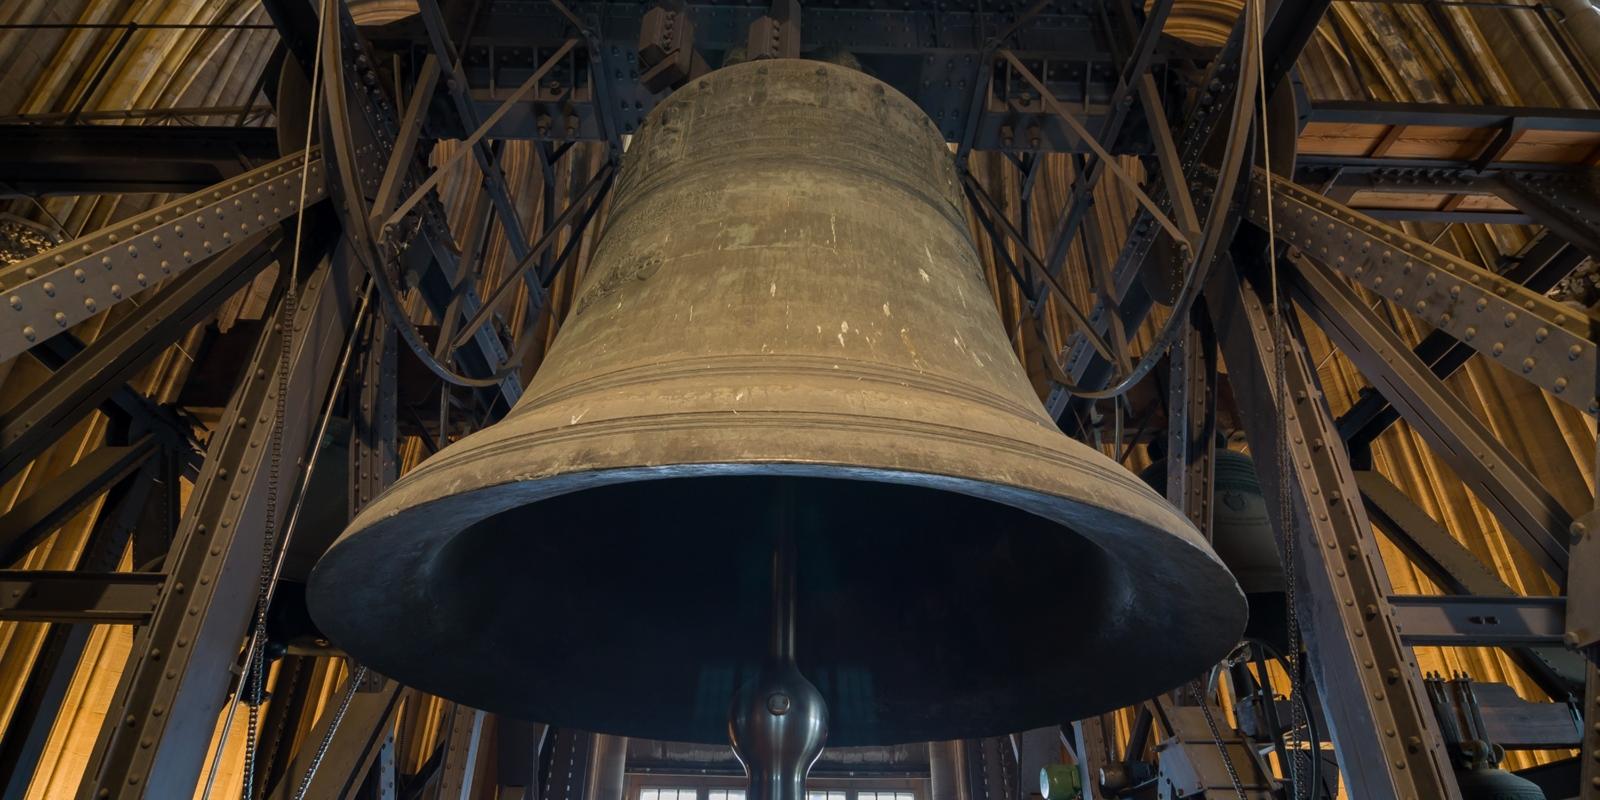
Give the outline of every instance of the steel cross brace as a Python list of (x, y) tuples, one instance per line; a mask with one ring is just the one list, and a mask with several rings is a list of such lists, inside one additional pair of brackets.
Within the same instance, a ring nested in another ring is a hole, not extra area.
[[(1394, 629), (1388, 580), (1343, 447), (1297, 331), (1289, 333), (1284, 375), (1276, 374), (1272, 319), (1260, 298), (1239, 280), (1229, 259), (1223, 258), (1208, 281), (1206, 295), (1269, 508), (1287, 492), (1294, 509), (1294, 557), (1284, 559), (1301, 586), (1297, 604), (1312, 671), (1351, 796), (1423, 800), (1457, 796), (1457, 790), (1414, 658)], [(1287, 426), (1289, 464), (1279, 463), (1279, 424)]]
[[(396, 148), (412, 148), (415, 130), (401, 124), (394, 106), (377, 80), (367, 80), (361, 62), (371, 63), (364, 41), (344, 5), (339, 4), (347, 105), (344, 109), (330, 109), (330, 114), (343, 114), (338, 124), (348, 124), (358, 152), (354, 165), (364, 184), (361, 190), (376, 196), (387, 176), (385, 166)], [(471, 316), (481, 305), (476, 289), (462, 284), (461, 263), (443, 206), (435, 192), (427, 192), (416, 205), (416, 246), (407, 246), (398, 256), (404, 270), (415, 277), (421, 298), (435, 316), (443, 315), (455, 299), (458, 313)], [(316, 41), (317, 18), (301, 16), (311, 8), (311, 0), (271, 0), (267, 5), (286, 41)], [(507, 352), (492, 330), (484, 328), (474, 335), (475, 349), (459, 354), (476, 369), (491, 373), (507, 360)], [(413, 159), (395, 188), (404, 196), (427, 181), (428, 170), (420, 159)], [(509, 409), (521, 395), (521, 382), (514, 373), (499, 384), (492, 401)], [(349, 224), (366, 224), (365, 220), (349, 220)]]
[[(23, 684), (9, 721), (0, 735), (0, 799), (23, 800), (74, 677), (78, 663), (94, 629), (91, 624), (51, 625)], [(75, 568), (86, 571), (108, 571), (116, 568), (156, 482), (148, 467), (144, 473), (136, 474), (111, 490)]]
[[(1280, 242), (1291, 245), (1474, 348), (1477, 352), (1590, 415), (1600, 411), (1595, 392), (1596, 344), (1590, 338), (1600, 326), (1600, 316), (1568, 307), (1489, 270), (1484, 269), (1287, 180), (1255, 170), (1246, 217), (1259, 227), (1273, 227)], [(1270, 179), (1274, 209), (1267, 210), (1267, 187)]]
[(1566, 583), (1568, 555), (1565, 533), (1573, 518), (1540, 481), (1474, 415), (1355, 294), (1352, 288), (1327, 268), (1291, 251), (1279, 273), (1295, 301), (1395, 406), (1401, 414), (1491, 510), (1502, 525), (1559, 585)]
[(276, 231), (264, 230), (247, 238), (195, 268), (174, 278), (141, 306), (108, 328), (88, 347), (65, 362), (48, 381), (3, 414), (0, 423), (0, 482), (17, 474), (77, 422), (125, 386), (127, 380), (272, 263)]
[(288, 332), (292, 335), (287, 374), (280, 376), (280, 329), (268, 325), (212, 439), (204, 466), (195, 485), (166, 563), (167, 587), (160, 596), (149, 624), (136, 636), (128, 663), (78, 793), (85, 800), (102, 796), (176, 797), (192, 794), (246, 633), (254, 597), (239, 587), (254, 584), (260, 557), (270, 470), (267, 441), (276, 420), (277, 386), (280, 379), (290, 388), (282, 428), (284, 460), (279, 478), (280, 516), (288, 510), (298, 455), (304, 451), (315, 426), (315, 405), (330, 385), (356, 309), (356, 261), (339, 251), (308, 276)]
[(162, 280), (181, 274), (210, 257), (296, 214), (304, 171), (307, 203), (322, 199), (325, 189), (320, 159), (313, 153), (308, 163), (305, 154), (295, 154), (8, 266), (0, 271), (0, 295), (5, 298), (0, 313), (0, 361), (8, 360)]
[[(1429, 515), (1380, 473), (1358, 469), (1355, 473), (1364, 504), (1374, 525), (1415, 564), (1448, 593), (1462, 595), (1509, 596), (1517, 593)], [(1513, 659), (1552, 699), (1564, 697), (1582, 687), (1585, 661), (1581, 656), (1563, 647), (1517, 647), (1507, 651)]]
[(75, 463), (22, 499), (0, 518), (0, 567), (18, 563), (35, 547), (84, 506), (139, 470), (158, 450), (154, 437), (147, 434), (126, 445), (104, 445), (86, 454)]
[[(1540, 234), (1517, 254), (1506, 257), (1496, 271), (1538, 293), (1546, 292), (1574, 270), (1585, 258), (1580, 251), (1547, 231)], [(1399, 419), (1399, 414), (1379, 391), (1364, 390), (1361, 398), (1338, 419), (1338, 426), (1357, 461), (1365, 460), (1358, 454), (1363, 451), (1394, 422)], [(1413, 349), (1413, 353), (1428, 365), (1431, 372), (1440, 379), (1448, 379), (1475, 354), (1473, 349), (1446, 333), (1433, 330)]]
[(0, 570), (0, 619), (49, 622), (142, 624), (148, 620), (152, 609), (163, 588), (164, 577), (161, 573), (22, 570)]

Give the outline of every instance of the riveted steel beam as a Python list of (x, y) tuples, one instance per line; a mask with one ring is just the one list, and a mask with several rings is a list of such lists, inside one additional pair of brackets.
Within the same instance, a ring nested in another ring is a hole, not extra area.
[[(1253, 175), (1247, 210), (1248, 219), (1259, 227), (1273, 227), (1280, 243), (1291, 245), (1474, 348), (1479, 353), (1570, 404), (1593, 415), (1600, 407), (1595, 395), (1596, 343), (1589, 338), (1600, 326), (1600, 317), (1562, 304), (1339, 203), (1258, 169)], [(1273, 206), (1269, 213), (1267, 202), (1269, 180)]]
[[(307, 276), (288, 324), (267, 326), (214, 435), (165, 564), (168, 581), (149, 622), (136, 638), (111, 707), (120, 710), (106, 719), (78, 793), (85, 800), (102, 796), (101, 789), (115, 796), (171, 797), (192, 794), (231, 679), (231, 668), (242, 646), (255, 598), (237, 587), (252, 585), (260, 566), (268, 496), (275, 489), (284, 499), (292, 492), (295, 459), (303, 452), (316, 424), (316, 404), (331, 384), (358, 302), (356, 261), (338, 250)], [(288, 386), (281, 426), (284, 463), (273, 466), (267, 441), (278, 423), (278, 385)], [(287, 360), (282, 355), (281, 335), (290, 335)], [(287, 513), (289, 502), (277, 503), (279, 516)]]
[(147, 301), (104, 331), (93, 343), (59, 367), (52, 378), (0, 416), (0, 481), (14, 476), (82, 418), (127, 385), (126, 381), (251, 280), (274, 260), (273, 246), (279, 238), (277, 230), (262, 230), (172, 280)]
[[(1580, 251), (1546, 231), (1540, 234), (1516, 254), (1502, 259), (1496, 271), (1538, 293), (1545, 293), (1575, 269), (1585, 258)], [(1399, 414), (1379, 391), (1368, 389), (1362, 391), (1362, 397), (1338, 419), (1338, 427), (1358, 461), (1363, 459), (1358, 454), (1399, 418)], [(1476, 353), (1472, 348), (1444, 332), (1432, 331), (1413, 349), (1413, 353), (1426, 364), (1434, 375), (1441, 379), (1449, 378)]]
[(307, 204), (321, 199), (325, 191), (320, 159), (313, 152), (308, 163), (306, 154), (295, 154), (1, 269), (0, 275), (0, 361), (10, 359), (160, 281), (183, 274), (197, 264), (285, 220), (297, 211), (304, 177)]
[[(1226, 258), (1208, 281), (1206, 296), (1269, 508), (1287, 493), (1296, 519), (1288, 534), (1294, 551), (1284, 562), (1299, 575), (1296, 606), (1314, 678), (1349, 793), (1354, 797), (1427, 798), (1454, 797), (1458, 791), (1413, 656), (1394, 630), (1389, 583), (1344, 450), (1297, 329), (1289, 322), (1280, 372), (1272, 328), (1275, 323), (1260, 297), (1240, 280)], [(1279, 457), (1280, 425), (1287, 440), (1287, 464)]]
[(1404, 341), (1356, 296), (1353, 288), (1312, 259), (1292, 254), (1282, 261), (1290, 268), (1279, 271), (1292, 297), (1391, 402), (1418, 433), (1488, 507), (1502, 525), (1559, 585), (1566, 581), (1568, 556), (1565, 532), (1574, 519), (1541, 482), (1478, 420), (1459, 398), (1414, 355)]
[(1558, 645), (1562, 642), (1565, 631), (1566, 598), (1514, 596), (1490, 597), (1459, 595), (1448, 596), (1419, 595), (1415, 596), (1390, 596), (1389, 601), (1396, 629), (1404, 643), (1417, 646), (1428, 645), (1457, 647), (1490, 646), (1500, 647)]

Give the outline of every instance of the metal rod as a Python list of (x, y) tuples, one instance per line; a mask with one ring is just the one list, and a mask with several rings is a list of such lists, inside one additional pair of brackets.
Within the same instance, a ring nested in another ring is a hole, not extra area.
[(1043, 102), (1048, 109), (1065, 123), (1124, 184), (1160, 225), (1167, 230), (1174, 240), (1192, 249), (1197, 244), (1186, 237), (1185, 232), (1178, 227), (1143, 190), (1139, 184), (1077, 119), (1063, 107), (1046, 86), (1009, 50), (1001, 50), (1000, 55), (1007, 60), (1015, 71), (1039, 93)]
[(564, 58), (577, 44), (576, 40), (569, 39), (549, 58), (536, 69), (512, 95), (505, 99), (497, 109), (466, 139), (461, 141), (460, 145), (447, 161), (437, 169), (403, 202), (385, 220), (380, 230), (396, 225), (424, 196), (435, 187), (446, 173), (473, 151), (475, 147), (506, 114), (536, 88), (540, 80)]
[[(501, 302), (505, 299), (527, 269), (532, 266), (538, 257), (556, 241), (557, 235), (582, 209), (597, 208), (603, 198), (603, 194), (586, 204), (582, 201), (603, 186), (608, 186), (614, 171), (610, 162), (604, 164), (588, 184), (533, 246), (526, 255), (502, 280), (482, 303), (476, 313), (457, 332), (450, 344), (451, 352), (469, 342), (480, 327), (487, 322)], [(575, 238), (581, 232), (581, 227), (573, 233)]]

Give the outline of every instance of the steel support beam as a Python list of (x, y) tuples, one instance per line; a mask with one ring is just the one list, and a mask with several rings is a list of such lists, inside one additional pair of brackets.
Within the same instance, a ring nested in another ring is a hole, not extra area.
[[(1345, 453), (1297, 330), (1290, 329), (1279, 375), (1272, 328), (1274, 322), (1260, 298), (1240, 281), (1228, 259), (1221, 261), (1208, 282), (1206, 296), (1269, 508), (1287, 494), (1296, 519), (1289, 532), (1294, 551), (1284, 562), (1298, 573), (1297, 608), (1313, 677), (1323, 699), (1323, 710), (1351, 796), (1424, 799), (1456, 796), (1458, 791), (1413, 656), (1393, 628), (1389, 583)], [(1281, 463), (1278, 453), (1280, 425), (1287, 426), (1288, 463)]]
[(17, 503), (0, 518), (0, 567), (17, 563), (30, 551), (85, 505), (131, 475), (157, 452), (154, 436), (146, 435), (127, 445), (105, 445), (90, 452)]
[[(51, 625), (18, 694), (16, 703), (0, 738), (0, 797), (4, 800), (24, 800), (47, 742), (62, 707), (93, 629), (91, 624)], [(152, 474), (137, 474), (111, 490), (75, 568), (87, 571), (107, 571), (117, 568), (147, 500), (151, 497), (154, 482)]]
[(151, 611), (163, 588), (164, 577), (161, 573), (0, 570), (0, 619), (38, 622), (143, 624), (148, 621)]
[(588, 766), (594, 746), (594, 734), (568, 729), (552, 728), (547, 738), (550, 755), (547, 775), (539, 796), (540, 800), (585, 800), (587, 792)]
[(1509, 172), (1501, 174), (1494, 184), (1496, 194), (1530, 216), (1535, 221), (1593, 258), (1600, 258), (1600, 170), (1573, 168), (1556, 173), (1533, 173)]
[[(255, 597), (236, 588), (253, 584), (260, 566), (268, 493), (290, 496), (297, 456), (304, 452), (315, 425), (316, 405), (329, 388), (356, 309), (356, 261), (338, 251), (307, 277), (295, 314), (287, 326), (266, 326), (239, 388), (218, 425), (165, 566), (171, 590), (160, 595), (151, 623), (138, 633), (111, 707), (128, 711), (107, 718), (79, 790), (83, 800), (100, 797), (102, 789), (115, 796), (173, 797), (192, 793), (244, 639)], [(284, 464), (273, 466), (266, 443), (276, 425), (279, 384), (290, 387), (281, 424)], [(292, 333), (285, 360), (279, 338)], [(290, 503), (276, 504), (281, 517)]]
[(1532, 131), (1557, 131), (1581, 133), (1600, 133), (1600, 111), (1585, 109), (1526, 107), (1420, 102), (1415, 103), (1359, 100), (1318, 100), (1311, 104), (1306, 113), (1307, 122), (1370, 125), (1482, 128), (1500, 128), (1515, 121), (1521, 129)]
[(307, 204), (321, 199), (325, 190), (320, 159), (313, 155), (308, 165), (304, 154), (295, 154), (201, 191), (0, 269), (0, 293), (6, 304), (0, 311), (0, 361), (7, 360), (161, 281), (182, 274), (212, 256), (291, 217), (297, 211), (304, 169)]
[(208, 188), (247, 169), (249, 165), (278, 157), (276, 132), (273, 128), (224, 126), (67, 124), (63, 125), (8, 125), (0, 125), (0, 140), (7, 144), (0, 152), (0, 197), (122, 193), (176, 193)]
[(1422, 595), (1388, 597), (1396, 629), (1403, 643), (1412, 646), (1491, 647), (1543, 646), (1560, 645), (1565, 632), (1566, 599), (1561, 597), (1504, 596), (1500, 597)]
[(1216, 443), (1215, 418), (1217, 362), (1215, 337), (1202, 298), (1192, 313), (1189, 328), (1173, 347), (1170, 356), (1170, 369), (1166, 463), (1166, 499), (1182, 511), (1209, 542), (1212, 538), (1213, 455)]
[[(1249, 221), (1262, 228), (1272, 225), (1280, 243), (1290, 245), (1474, 348), (1477, 352), (1573, 406), (1593, 415), (1600, 407), (1595, 394), (1596, 345), (1589, 337), (1600, 328), (1600, 316), (1569, 307), (1327, 198), (1257, 169), (1252, 178), (1247, 214)], [(1274, 206), (1270, 214), (1267, 207), (1268, 181)]]
[[(1451, 595), (1508, 596), (1517, 594), (1462, 544), (1380, 473), (1357, 469), (1355, 475), (1365, 506), (1374, 525), (1433, 581)], [(1584, 658), (1563, 647), (1510, 648), (1508, 654), (1551, 698), (1560, 698), (1581, 689), (1584, 678)]]
[(171, 280), (138, 308), (116, 322), (85, 349), (65, 362), (45, 383), (0, 416), (0, 482), (17, 474), (81, 419), (125, 387), (128, 380), (272, 263), (278, 232), (265, 229), (242, 240), (239, 244), (210, 258), (197, 267)]
[[(355, 690), (341, 719), (336, 720), (336, 703), (325, 709), (307, 735), (280, 783), (272, 790), (268, 800), (354, 800), (381, 749), (391, 741), (392, 721), (405, 689), (396, 682), (369, 673), (366, 680), (378, 683), (375, 691)], [(348, 675), (335, 694), (342, 698), (350, 688), (348, 682), (353, 676)], [(319, 743), (328, 742), (327, 751), (319, 753)], [(336, 724), (332, 734), (328, 730)]]
[[(1575, 269), (1585, 258), (1581, 252), (1547, 231), (1540, 234), (1517, 254), (1503, 259), (1497, 272), (1537, 293), (1545, 293)], [(1367, 388), (1356, 403), (1338, 419), (1338, 428), (1358, 462), (1364, 460), (1360, 454), (1401, 416), (1381, 393)], [(1432, 331), (1411, 352), (1428, 365), (1432, 374), (1441, 379), (1448, 379), (1475, 354), (1472, 348), (1444, 332)]]
[(1407, 421), (1495, 515), (1502, 525), (1559, 585), (1566, 581), (1568, 554), (1565, 533), (1573, 517), (1546, 488), (1411, 351), (1404, 341), (1356, 296), (1354, 290), (1327, 268), (1305, 257), (1292, 254), (1281, 261), (1280, 278), (1296, 302), (1395, 407)]
[(468, 800), (472, 795), (475, 773), (486, 715), (483, 711), (457, 704), (451, 710), (449, 727), (445, 733), (443, 742), (444, 752), (438, 780), (434, 785), (433, 799), (438, 800)]

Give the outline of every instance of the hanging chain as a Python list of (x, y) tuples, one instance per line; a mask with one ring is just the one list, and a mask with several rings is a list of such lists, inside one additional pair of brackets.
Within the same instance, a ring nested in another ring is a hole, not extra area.
[[(271, 580), (277, 536), (278, 501), (280, 492), (284, 427), (287, 414), (287, 399), (297, 301), (296, 289), (291, 276), (284, 298), (282, 318), (279, 324), (279, 359), (273, 421), (269, 439), (267, 480), (260, 567), (254, 618), (255, 629), (264, 634), (268, 609), (267, 602)], [(260, 715), (265, 693), (265, 635), (258, 634), (256, 640), (262, 643), (247, 654), (249, 670), (249, 691), (247, 703), (247, 723), (242, 795), (247, 800), (254, 796), (254, 775), (257, 757)]]
[(293, 800), (304, 800), (313, 778), (330, 747), (333, 737), (342, 722), (355, 695), (368, 672), (367, 667), (361, 666), (352, 673), (348, 680), (348, 684), (339, 705), (335, 711), (328, 728), (323, 735), (303, 777), (297, 787)]
[[(1266, 180), (1267, 235), (1267, 257), (1270, 265), (1273, 327), (1272, 332), (1275, 390), (1277, 396), (1276, 459), (1278, 463), (1277, 528), (1282, 538), (1280, 544), (1283, 553), (1288, 651), (1285, 655), (1290, 684), (1288, 699), (1291, 709), (1288, 750), (1291, 762), (1285, 765), (1291, 782), (1291, 800), (1313, 797), (1311, 788), (1305, 784), (1301, 747), (1301, 730), (1307, 723), (1303, 699), (1303, 664), (1297, 604), (1297, 584), (1295, 518), (1292, 496), (1293, 483), (1289, 423), (1288, 351), (1290, 344), (1279, 282), (1276, 226), (1273, 217), (1273, 180)], [(1259, 120), (1263, 159), (1270, 173), (1269, 99), (1263, 81), (1259, 88), (1260, 115)], [(1256, 14), (1255, 58), (1264, 63), (1262, 24), (1263, 3), (1258, 0), (1246, 7), (1245, 12)], [(1268, 702), (1272, 702), (1269, 676), (1262, 674), (1261, 679), (1269, 689)], [(1320, 759), (1319, 752), (1309, 755)]]
[(1211, 710), (1208, 700), (1201, 690), (1198, 679), (1189, 683), (1188, 688), (1193, 700), (1200, 708), (1239, 800), (1248, 800), (1235, 764), (1222, 736), (1220, 728)]

